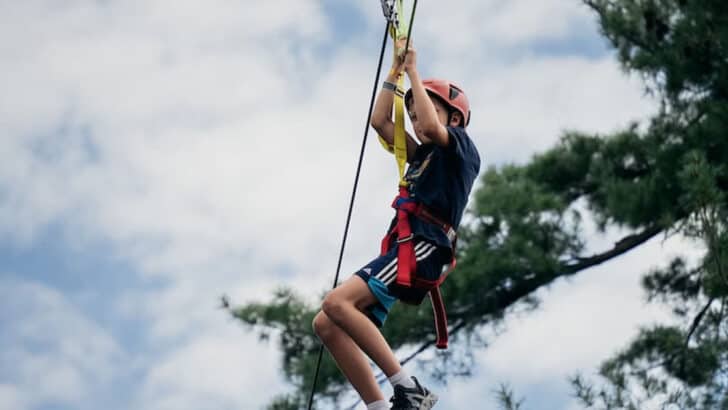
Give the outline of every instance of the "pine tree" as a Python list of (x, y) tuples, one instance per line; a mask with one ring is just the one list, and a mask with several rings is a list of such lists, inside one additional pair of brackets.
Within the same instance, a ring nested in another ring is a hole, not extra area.
[(692, 262), (679, 257), (643, 277), (643, 284), (651, 301), (664, 303), (672, 308), (677, 324), (657, 325), (643, 329), (629, 346), (604, 363), (599, 371), (605, 382), (596, 387), (579, 375), (572, 380), (578, 396), (585, 405), (608, 409), (641, 408), (672, 405), (682, 409), (728, 409), (728, 328), (725, 322), (728, 305), (728, 195), (727, 140), (728, 109), (728, 5), (718, 1), (661, 1), (619, 2), (594, 0), (585, 2), (599, 14), (603, 31), (618, 50), (621, 62), (626, 68), (642, 73), (651, 85), (651, 90), (663, 98), (663, 111), (653, 122), (651, 131), (660, 137), (662, 156), (656, 157), (656, 166), (665, 158), (665, 167), (672, 165), (671, 179), (676, 188), (671, 207), (679, 211), (670, 220), (668, 230), (704, 244), (705, 253), (700, 261)]

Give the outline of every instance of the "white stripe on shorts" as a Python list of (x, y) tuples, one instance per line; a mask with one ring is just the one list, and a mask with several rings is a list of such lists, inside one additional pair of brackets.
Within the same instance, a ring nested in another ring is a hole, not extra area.
[[(416, 255), (416, 261), (419, 262), (425, 259), (431, 255), (435, 251), (437, 247), (433, 245), (427, 250), (419, 255)], [(397, 274), (397, 269), (394, 269), (386, 278), (381, 281), (387, 285), (388, 285), (395, 281)]]
[[(392, 261), (377, 273), (373, 276), (376, 278), (381, 280), (383, 277), (388, 275), (388, 273), (393, 266), (397, 264), (397, 258), (395, 257)], [(428, 245), (428, 243), (424, 241), (423, 241), (415, 245), (415, 253), (419, 252), (422, 248), (424, 246)]]
[[(437, 246), (430, 244), (428, 244), (415, 253), (416, 257), (416, 261), (421, 261), (425, 259), (431, 255), (437, 248)], [(396, 278), (398, 271), (396, 265), (391, 268), (389, 272), (382, 276), (382, 282), (388, 285), (393, 282)]]
[[(397, 258), (395, 257), (389, 264), (378, 273), (375, 277), (383, 281), (387, 277), (391, 274), (393, 270), (396, 271), (397, 265)], [(416, 245), (414, 249), (416, 256), (421, 254), (427, 251), (427, 247), (432, 246), (426, 242), (422, 241)]]

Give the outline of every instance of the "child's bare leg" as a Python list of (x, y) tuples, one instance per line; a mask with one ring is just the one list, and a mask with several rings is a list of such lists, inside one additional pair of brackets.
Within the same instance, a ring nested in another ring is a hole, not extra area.
[(401, 369), (399, 362), (376, 325), (363, 313), (364, 309), (378, 302), (376, 298), (362, 278), (355, 275), (330, 292), (323, 301), (322, 310), (331, 321), (350, 336), (353, 340), (377, 365), (388, 377), (398, 373)]
[(319, 312), (316, 316), (313, 323), (314, 330), (333, 357), (341, 371), (350, 382), (365, 403), (371, 403), (383, 399), (382, 393), (379, 388), (368, 360), (364, 354), (348, 334), (331, 321), (324, 312)]

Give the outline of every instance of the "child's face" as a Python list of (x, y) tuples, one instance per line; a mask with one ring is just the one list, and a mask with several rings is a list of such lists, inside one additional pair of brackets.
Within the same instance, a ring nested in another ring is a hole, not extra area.
[[(438, 120), (443, 126), (450, 126), (448, 125), (456, 126), (459, 120), (457, 115), (453, 115), (451, 119), (450, 117), (448, 108), (437, 99), (436, 98), (429, 97), (435, 108)], [(416, 135), (418, 139), (422, 140), (423, 135), (419, 126), (416, 111), (416, 104), (413, 98), (409, 105), (408, 113)]]

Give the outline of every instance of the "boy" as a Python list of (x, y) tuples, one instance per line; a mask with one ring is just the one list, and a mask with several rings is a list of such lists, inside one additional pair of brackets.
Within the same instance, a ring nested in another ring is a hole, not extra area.
[[(410, 134), (406, 135), (409, 167), (406, 176), (410, 198), (421, 203), (457, 230), (470, 192), (479, 172), (480, 160), (477, 150), (465, 131), (470, 115), (468, 100), (462, 90), (447, 81), (437, 80), (421, 80), (416, 67), (416, 52), (411, 47), (405, 56), (394, 59), (391, 71), (378, 97), (370, 123), (390, 146), (394, 144), (394, 124), (392, 120), (392, 109), (397, 80), (403, 71), (408, 75), (413, 88), (405, 95), (405, 102), (419, 145)], [(438, 397), (421, 385), (415, 377), (411, 377), (403, 370), (380, 330), (393, 303), (402, 296), (394, 284), (397, 274), (397, 243), (387, 252), (375, 259), (327, 295), (313, 323), (314, 330), (333, 357), (341, 370), (367, 405), (367, 410), (380, 410), (389, 409), (368, 362), (367, 355), (385, 373), (394, 388), (394, 396), (390, 399), (393, 410), (426, 410), (433, 407)], [(435, 281), (453, 258), (451, 238), (439, 227), (410, 215), (409, 220), (412, 232), (416, 257), (416, 276)], [(397, 45), (404, 49), (404, 40)]]

